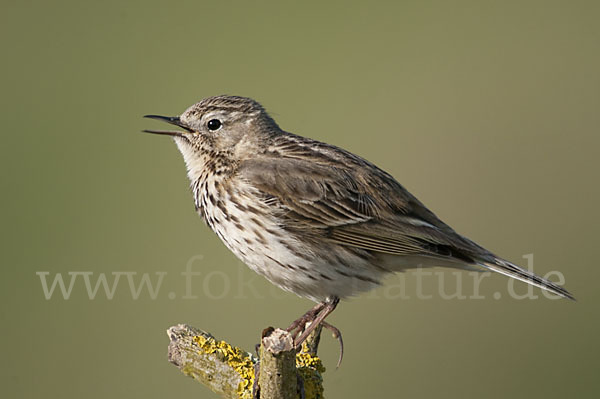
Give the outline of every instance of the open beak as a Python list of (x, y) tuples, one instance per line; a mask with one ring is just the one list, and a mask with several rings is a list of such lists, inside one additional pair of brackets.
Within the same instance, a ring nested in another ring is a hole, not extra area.
[[(144, 118), (154, 119), (162, 121), (182, 128), (191, 133), (195, 131), (189, 127), (185, 126), (178, 116), (174, 117), (161, 116), (157, 115), (145, 115)], [(143, 130), (143, 132), (164, 135), (183, 137), (185, 138), (186, 132), (178, 131), (154, 130)]]

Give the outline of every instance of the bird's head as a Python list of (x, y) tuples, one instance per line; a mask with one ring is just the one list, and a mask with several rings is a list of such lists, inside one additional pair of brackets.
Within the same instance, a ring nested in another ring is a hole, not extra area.
[(207, 98), (191, 106), (179, 116), (172, 116), (146, 115), (147, 118), (160, 120), (181, 128), (177, 130), (145, 130), (143, 132), (172, 136), (183, 156), (192, 179), (192, 171), (202, 169), (207, 162), (206, 157), (212, 155), (237, 160), (248, 158), (260, 150), (262, 142), (269, 136), (280, 131), (278, 126), (259, 103), (249, 98), (223, 95)]

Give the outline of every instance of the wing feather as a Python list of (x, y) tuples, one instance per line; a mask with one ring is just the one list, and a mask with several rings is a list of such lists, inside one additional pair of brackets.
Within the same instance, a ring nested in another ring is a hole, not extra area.
[[(341, 244), (376, 252), (394, 255), (420, 255), (432, 257), (469, 259), (468, 252), (486, 251), (459, 235), (441, 221), (389, 175), (361, 158), (345, 152), (345, 160), (333, 159), (323, 150), (311, 153), (305, 149), (290, 153), (291, 145), (279, 147), (280, 152), (275, 155), (254, 158), (240, 163), (239, 175), (270, 200), (276, 199), (280, 209), (284, 227)], [(339, 159), (340, 149), (334, 153)], [(288, 151), (282, 153), (281, 147)]]
[(388, 174), (367, 161), (342, 149), (287, 133), (275, 137), (270, 151), (241, 162), (238, 170), (239, 176), (261, 193), (270, 207), (278, 209), (282, 227), (299, 232), (305, 237), (312, 237), (376, 253), (403, 256), (413, 260), (422, 257), (432, 258), (443, 264), (462, 267), (476, 265), (525, 281), (569, 298), (574, 299), (566, 290), (494, 255), (482, 247), (457, 233), (439, 219)]

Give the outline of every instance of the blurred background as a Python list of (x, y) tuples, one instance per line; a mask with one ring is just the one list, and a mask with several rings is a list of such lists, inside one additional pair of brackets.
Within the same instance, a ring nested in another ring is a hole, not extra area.
[[(468, 273), (424, 276), (422, 291), (429, 297), (419, 299), (414, 274), (391, 278), (388, 286), (343, 303), (329, 320), (343, 331), (346, 345), (344, 364), (335, 371), (339, 346), (327, 334), (321, 344), (327, 398), (397, 397), (402, 398), (536, 398), (593, 397), (600, 392), (597, 376), (600, 332), (597, 247), (599, 234), (600, 6), (596, 1), (485, 1), (305, 2), (285, 5), (281, 2), (35, 1), (3, 1), (0, 19), (2, 140), (1, 153), (2, 268), (0, 306), (2, 363), (0, 381), (5, 397), (81, 398), (132, 397), (215, 397), (212, 392), (183, 375), (166, 360), (168, 326), (184, 322), (206, 330), (218, 337), (251, 351), (265, 326), (286, 326), (313, 304), (277, 289), (236, 260), (195, 213), (182, 159), (169, 138), (140, 134), (141, 129), (163, 127), (140, 116), (150, 114), (176, 115), (206, 96), (221, 94), (245, 95), (261, 101), (284, 129), (350, 149), (388, 171), (455, 229), (510, 260), (526, 266), (525, 255), (534, 254), (534, 270), (542, 275), (559, 270), (579, 302), (547, 299), (535, 288), (538, 299), (520, 299), (509, 296), (511, 286), (520, 296), (528, 292), (524, 284), (511, 285), (499, 274), (484, 279), (476, 295)], [(111, 300), (100, 286), (92, 300), (84, 284), (87, 277), (92, 289), (101, 275), (111, 284), (120, 275)], [(438, 283), (444, 281), (446, 294), (455, 290), (459, 277), (467, 299), (446, 299)], [(55, 276), (62, 276), (67, 292), (73, 276), (72, 290), (65, 299), (57, 282), (50, 293)], [(181, 274), (188, 268), (201, 275), (190, 278), (192, 291)], [(140, 286), (145, 273), (155, 292)]]

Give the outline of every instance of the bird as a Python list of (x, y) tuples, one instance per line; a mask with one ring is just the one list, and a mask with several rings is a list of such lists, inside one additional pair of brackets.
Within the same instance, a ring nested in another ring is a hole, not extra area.
[(565, 298), (575, 299), (566, 289), (500, 257), (458, 233), (440, 219), (388, 173), (367, 160), (339, 147), (282, 130), (261, 104), (251, 98), (221, 95), (206, 98), (188, 108), (179, 116), (144, 116), (178, 126), (178, 130), (143, 130), (147, 133), (171, 136), (183, 157), (191, 186), (196, 211), (230, 250), (251, 269), (282, 289), (314, 301), (316, 305), (288, 326), (297, 349), (319, 324), (331, 330), (343, 346), (340, 331), (324, 320), (342, 300), (377, 287), (387, 275), (419, 267), (445, 267), (468, 270), (476, 269), (493, 271), (544, 289)]

